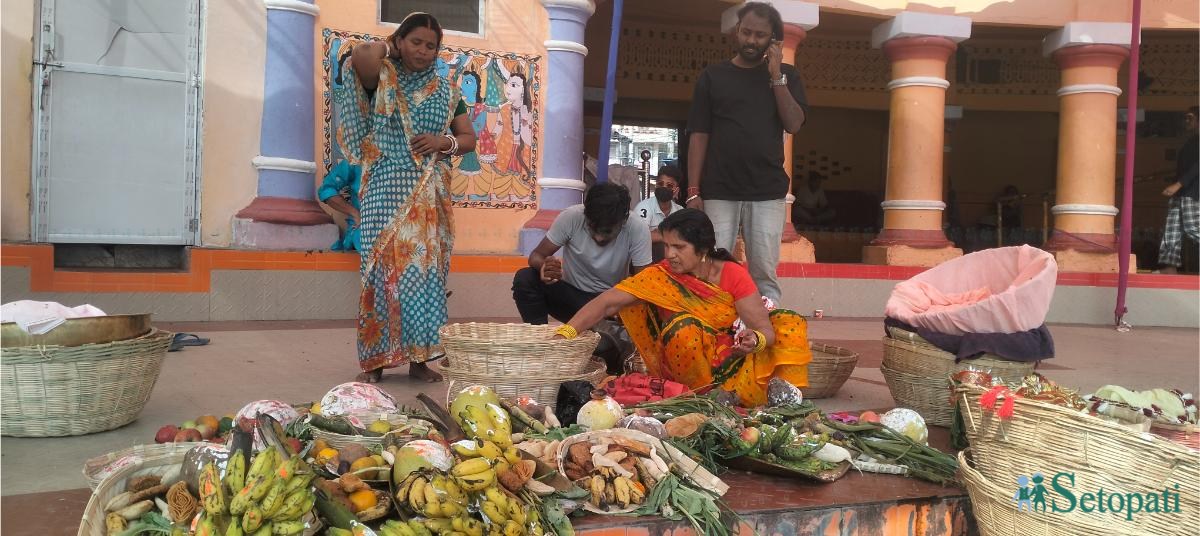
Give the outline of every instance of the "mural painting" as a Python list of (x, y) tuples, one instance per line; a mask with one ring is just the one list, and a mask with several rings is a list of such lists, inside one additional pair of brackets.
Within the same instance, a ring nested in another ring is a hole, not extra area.
[[(481, 50), (443, 45), (436, 67), (439, 75), (459, 86), (478, 139), (475, 152), (455, 158), (452, 175), (451, 192), (454, 206), (492, 209), (496, 208), (521, 209), (536, 208), (540, 88), (539, 56)], [(330, 66), (337, 61), (342, 45), (349, 40), (381, 40), (387, 37), (328, 29), (323, 30), (324, 53), (322, 62), (324, 111), (323, 132), (323, 166), (327, 172), (340, 160), (339, 149), (331, 142), (337, 121), (331, 105), (329, 90)]]

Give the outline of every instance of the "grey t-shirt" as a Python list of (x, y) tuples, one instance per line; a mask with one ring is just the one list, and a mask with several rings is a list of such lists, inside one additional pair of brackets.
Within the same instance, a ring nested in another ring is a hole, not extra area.
[(605, 246), (598, 245), (592, 238), (584, 216), (584, 206), (580, 204), (566, 208), (558, 215), (545, 237), (563, 250), (563, 279), (571, 285), (586, 292), (599, 293), (606, 291), (628, 276), (630, 264), (640, 267), (652, 264), (651, 241), (648, 226), (637, 216), (630, 213), (618, 236)]

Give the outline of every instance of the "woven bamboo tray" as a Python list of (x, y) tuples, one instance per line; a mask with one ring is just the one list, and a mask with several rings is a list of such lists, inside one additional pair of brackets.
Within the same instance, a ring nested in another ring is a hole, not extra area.
[(175, 459), (176, 455), (182, 455), (201, 443), (189, 442), (187, 443), (171, 443), (135, 445), (131, 447), (92, 458), (86, 461), (83, 468), (83, 475), (94, 492), (105, 478), (128, 466), (156, 465), (160, 459)]
[(134, 339), (70, 347), (61, 346), (0, 348), (0, 435), (20, 437), (48, 437), (81, 435), (114, 429), (133, 421), (149, 399), (173, 336), (170, 332), (156, 330)]
[(859, 354), (844, 348), (815, 342), (811, 344), (812, 360), (808, 366), (808, 387), (803, 389), (803, 396), (808, 399), (820, 399), (834, 396), (840, 388), (851, 376), (858, 362)]
[(386, 438), (391, 437), (391, 443), (400, 445), (413, 440), (427, 438), (430, 430), (434, 429), (433, 424), (427, 421), (405, 415), (393, 414), (385, 414), (380, 416), (394, 426), (402, 426), (407, 428), (394, 430), (378, 437), (345, 435), (327, 431), (313, 426), (311, 429), (314, 439), (324, 439), (329, 446), (339, 450), (348, 445), (355, 444), (368, 448), (384, 444)]
[(540, 379), (547, 379), (578, 375), (589, 370), (589, 361), (600, 340), (600, 335), (592, 331), (583, 331), (574, 340), (552, 339), (556, 327), (545, 325), (484, 323), (460, 323), (443, 326), (438, 332), (449, 364), (454, 370), (467, 371), (477, 375), (499, 375)]
[(1006, 382), (1014, 382), (1033, 372), (1035, 363), (1008, 360), (989, 354), (957, 362), (955, 355), (944, 351), (912, 333), (893, 328), (889, 331), (894, 335), (883, 338), (884, 350), (883, 363), (894, 371), (929, 377), (948, 378), (958, 371), (967, 370), (983, 371)]
[[(107, 536), (104, 507), (111, 499), (125, 490), (126, 480), (131, 477), (152, 475), (163, 477), (163, 484), (172, 484), (182, 479), (180, 469), (189, 448), (156, 450), (142, 449), (147, 455), (137, 462), (125, 465), (99, 482), (85, 508), (78, 532), (78, 536)], [(195, 447), (201, 443), (190, 443), (189, 447)]]
[(1082, 512), (1060, 513), (1051, 510), (1041, 511), (1019, 510), (1012, 496), (1018, 487), (1017, 482), (991, 481), (968, 463), (967, 451), (958, 453), (958, 463), (962, 480), (970, 497), (972, 510), (979, 532), (983, 536), (1025, 536), (1030, 535), (1051, 536), (1110, 535), (1125, 535), (1132, 536), (1153, 533), (1121, 530), (1111, 527), (1107, 520), (1113, 515), (1096, 512), (1088, 514)]
[(928, 425), (948, 427), (953, 423), (952, 393), (949, 378), (926, 377), (893, 370), (884, 364), (880, 368), (892, 396), (898, 406), (912, 409), (921, 415)]
[(447, 404), (451, 402), (453, 395), (472, 385), (482, 385), (490, 387), (501, 397), (512, 400), (518, 397), (530, 397), (542, 405), (554, 409), (560, 384), (570, 381), (582, 380), (597, 386), (607, 375), (606, 364), (600, 360), (590, 360), (587, 372), (554, 378), (538, 377), (523, 377), (512, 375), (498, 375), (480, 374), (473, 371), (467, 372), (451, 366), (445, 359), (440, 364), (442, 373), (448, 381)]
[(1194, 534), (1194, 528), (1180, 520), (1200, 518), (1200, 454), (1183, 446), (1150, 433), (1137, 432), (1123, 425), (1060, 406), (1024, 398), (1016, 398), (1012, 419), (1001, 420), (994, 413), (982, 411), (978, 400), (985, 390), (978, 386), (961, 385), (954, 392), (963, 416), (964, 428), (972, 449), (976, 469), (990, 481), (1015, 487), (1017, 476), (1039, 472), (1050, 477), (1061, 472), (1073, 473), (1075, 477), (1074, 489), (1080, 494), (1100, 489), (1142, 493), (1160, 493), (1167, 488), (1179, 493), (1182, 513), (1169, 515), (1135, 515), (1132, 523), (1121, 516), (1108, 516), (1103, 519), (1113, 530), (1139, 534)]

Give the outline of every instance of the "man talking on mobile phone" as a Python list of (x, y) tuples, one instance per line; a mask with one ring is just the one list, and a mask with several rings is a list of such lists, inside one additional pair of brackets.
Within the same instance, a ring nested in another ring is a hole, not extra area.
[(689, 115), (688, 177), (687, 206), (704, 210), (713, 222), (716, 233), (716, 247), (732, 251), (740, 228), (745, 241), (749, 271), (761, 294), (779, 303), (782, 294), (775, 274), (779, 259), (789, 182), (784, 167), (783, 132), (796, 133), (805, 122), (808, 108), (803, 83), (795, 66), (782, 63), (783, 22), (779, 13), (772, 5), (760, 2), (747, 2), (738, 12), (738, 22), (733, 31), (738, 53), (730, 60), (708, 66), (698, 78)]

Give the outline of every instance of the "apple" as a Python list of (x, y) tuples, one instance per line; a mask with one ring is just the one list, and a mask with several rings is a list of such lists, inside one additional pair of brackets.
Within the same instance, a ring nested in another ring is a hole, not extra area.
[(195, 442), (200, 441), (203, 439), (199, 431), (194, 428), (187, 428), (179, 430), (174, 439), (175, 443), (184, 442)]
[(742, 440), (751, 445), (757, 445), (760, 439), (760, 431), (758, 428), (750, 427), (745, 427), (740, 434)]
[(197, 425), (196, 421), (192, 420), (187, 420), (189, 421), (186, 421), (180, 425), (180, 429), (195, 429)]
[(155, 435), (155, 442), (159, 444), (173, 442), (175, 437), (180, 429), (173, 425), (165, 425), (158, 430)]
[(207, 440), (212, 439), (216, 434), (216, 430), (206, 424), (198, 424), (195, 428), (201, 435), (202, 439)]
[(284, 440), (284, 444), (286, 445), (290, 455), (296, 455), (300, 453), (303, 449), (303, 443), (298, 439), (293, 437), (289, 437)]
[(880, 416), (876, 413), (872, 411), (863, 411), (859, 417), (859, 421), (863, 422), (880, 423)]

